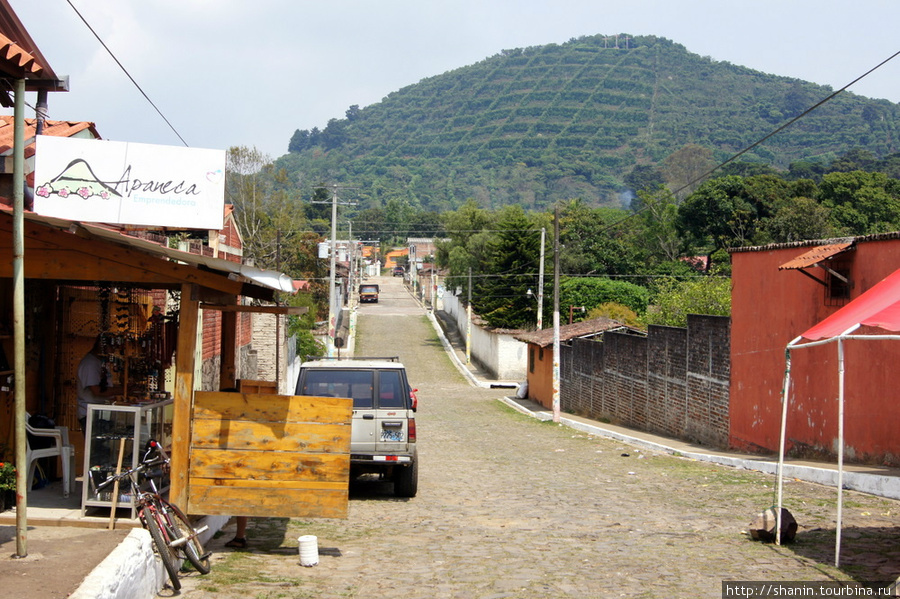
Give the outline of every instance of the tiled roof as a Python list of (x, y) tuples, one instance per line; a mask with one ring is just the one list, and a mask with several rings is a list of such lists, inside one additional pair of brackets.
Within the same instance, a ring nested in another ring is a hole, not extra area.
[[(576, 338), (594, 335), (614, 329), (622, 328), (626, 326), (619, 322), (605, 317), (601, 317), (558, 327), (560, 340), (564, 342)], [(525, 342), (535, 344), (541, 347), (549, 347), (553, 342), (554, 332), (552, 328), (514, 335), (515, 339)]]
[(0, 0), (0, 76), (26, 80), (26, 89), (32, 89), (30, 83), (35, 82), (42, 84), (56, 81), (57, 77), (11, 6), (8, 0)]
[(6, 74), (20, 78), (31, 77), (40, 77), (46, 68), (34, 57), (28, 52), (5, 35), (0, 32), (0, 68)]
[(806, 252), (779, 266), (779, 270), (792, 269), (803, 269), (814, 265), (826, 259), (853, 248), (853, 242), (844, 242), (817, 246)]
[[(78, 122), (45, 120), (43, 134), (56, 137), (72, 137), (87, 130), (95, 139), (100, 137), (95, 128), (94, 122)], [(10, 115), (0, 115), (0, 156), (11, 155), (14, 139), (14, 118)], [(25, 157), (28, 158), (34, 155), (34, 146), (36, 127), (36, 119), (25, 119), (25, 128), (24, 137), (26, 146), (25, 151)]]

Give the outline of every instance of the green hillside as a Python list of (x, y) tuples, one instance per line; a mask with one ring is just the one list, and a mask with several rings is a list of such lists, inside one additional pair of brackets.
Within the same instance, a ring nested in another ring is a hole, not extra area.
[[(479, 63), (426, 79), (393, 93), (374, 106), (349, 108), (344, 119), (332, 119), (322, 130), (296, 131), (290, 141), (289, 153), (276, 162), (304, 185), (335, 183), (360, 187), (361, 208), (377, 207), (394, 198), (423, 209), (450, 210), (471, 197), (489, 209), (516, 202), (526, 208), (543, 208), (558, 200), (580, 198), (594, 205), (620, 205), (628, 192), (624, 180), (636, 165), (659, 167), (672, 185), (677, 180), (671, 154), (691, 144), (711, 150), (713, 160), (723, 160), (759, 139), (833, 92), (832, 88), (768, 74), (693, 54), (677, 43), (656, 37), (617, 38), (599, 35), (545, 46), (506, 50)], [(843, 93), (741, 159), (785, 167), (798, 160), (827, 161), (853, 148), (867, 149), (880, 158), (897, 151), (899, 104)]]

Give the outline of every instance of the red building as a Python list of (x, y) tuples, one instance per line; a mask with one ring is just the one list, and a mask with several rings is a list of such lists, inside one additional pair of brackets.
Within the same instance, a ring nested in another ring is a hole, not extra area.
[[(775, 452), (779, 445), (781, 409), (787, 343), (900, 268), (900, 232), (872, 236), (735, 249), (732, 253), (732, 302), (730, 420), (730, 446), (743, 450)], [(900, 413), (900, 382), (895, 364), (900, 360), (900, 342), (883, 340), (850, 340), (845, 344), (845, 439), (847, 460), (900, 464), (900, 437), (895, 432)], [(831, 457), (836, 453), (838, 440), (838, 394), (837, 353), (834, 344), (792, 352), (792, 391), (787, 427), (787, 448), (795, 455), (810, 457)]]

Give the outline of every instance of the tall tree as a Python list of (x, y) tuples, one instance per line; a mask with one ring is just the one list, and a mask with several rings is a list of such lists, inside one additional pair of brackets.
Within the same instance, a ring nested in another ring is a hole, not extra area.
[(283, 170), (275, 169), (270, 158), (255, 148), (231, 147), (226, 154), (226, 201), (234, 206), (234, 216), (242, 235), (244, 256), (252, 260), (255, 265), (262, 268), (283, 268), (287, 266), (282, 257), (300, 250), (294, 246), (303, 243), (300, 234), (304, 220), (303, 213), (298, 200), (293, 193)]
[(534, 287), (540, 254), (540, 238), (533, 223), (520, 206), (505, 206), (497, 213), (496, 230), (489, 243), (486, 271), (476, 282), (473, 303), (479, 315), (492, 326), (515, 329), (533, 327), (536, 321), (536, 305), (533, 297), (528, 296), (527, 290)]

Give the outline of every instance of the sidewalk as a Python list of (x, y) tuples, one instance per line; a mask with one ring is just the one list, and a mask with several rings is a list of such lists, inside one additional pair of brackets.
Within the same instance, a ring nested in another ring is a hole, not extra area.
[[(614, 439), (638, 447), (732, 467), (763, 472), (777, 476), (777, 455), (766, 456), (725, 451), (601, 422), (569, 414), (560, 414), (560, 423), (571, 428), (594, 435)], [(885, 467), (844, 463), (843, 488), (892, 499), (900, 499), (900, 469)], [(451, 321), (429, 311), (429, 317), (445, 348), (456, 366), (473, 385), (483, 387), (510, 387), (509, 383), (489, 380), (485, 372), (473, 364), (465, 364), (465, 342)], [(783, 474), (785, 479), (796, 479), (837, 488), (838, 482), (838, 467), (836, 463), (816, 462), (797, 460), (785, 460)], [(498, 398), (503, 403), (525, 414), (543, 421), (552, 420), (553, 414), (535, 401), (510, 396)]]

